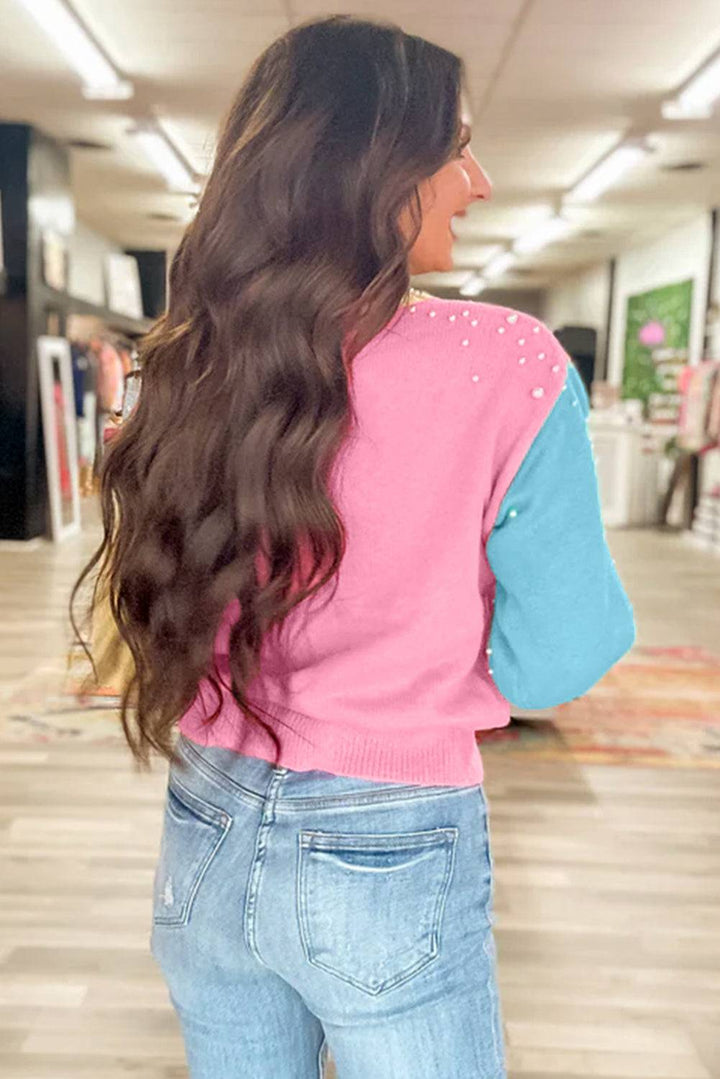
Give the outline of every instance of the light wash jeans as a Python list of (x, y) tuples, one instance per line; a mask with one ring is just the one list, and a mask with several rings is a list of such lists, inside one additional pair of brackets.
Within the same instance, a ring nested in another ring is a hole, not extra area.
[(200, 747), (181, 736), (179, 747), (187, 766), (170, 768), (162, 841), (155, 879), (151, 952), (161, 968), (181, 1025), (191, 1079), (321, 1079), (329, 1048), (340, 1079), (506, 1079), (493, 932), (493, 873), (486, 798), (482, 787), (418, 786), (338, 776), (317, 770), (300, 772), (215, 747)]

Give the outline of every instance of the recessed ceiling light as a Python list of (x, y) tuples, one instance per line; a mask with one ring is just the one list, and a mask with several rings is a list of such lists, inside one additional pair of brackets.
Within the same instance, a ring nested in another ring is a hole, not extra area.
[(148, 219), (159, 221), (177, 223), (182, 221), (181, 217), (175, 214), (163, 212), (151, 212), (146, 215)]
[(676, 172), (689, 172), (702, 170), (707, 167), (707, 163), (698, 161), (686, 161), (673, 164), (668, 164), (660, 166), (661, 171)]
[(92, 151), (109, 151), (113, 149), (112, 145), (92, 140), (82, 139), (67, 140), (66, 145), (72, 149)]

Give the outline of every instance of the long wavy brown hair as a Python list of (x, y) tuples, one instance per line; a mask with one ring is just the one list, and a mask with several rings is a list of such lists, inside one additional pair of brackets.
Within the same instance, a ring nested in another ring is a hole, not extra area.
[[(211, 173), (171, 265), (168, 309), (139, 345), (143, 385), (136, 408), (110, 444), (100, 479), (104, 539), (73, 589), (70, 615), (79, 641), (88, 644), (72, 613), (81, 592), (91, 585), (87, 618), (108, 602), (115, 628), (133, 659), (122, 691), (121, 716), (126, 739), (138, 763), (148, 765), (151, 748), (175, 761), (173, 726), (193, 701), (204, 676), (217, 693), (219, 715), (221, 693), (212, 648), (227, 605), (237, 601), (239, 614), (230, 634), (231, 692), (245, 715), (265, 728), (279, 753), (278, 738), (246, 696), (246, 687), (257, 672), (264, 634), (280, 630), (291, 609), (335, 579), (345, 550), (345, 529), (329, 492), (333, 460), (353, 424), (351, 359), (389, 322), (409, 288), (408, 254), (421, 228), (420, 184), (458, 153), (464, 69), (461, 58), (390, 23), (339, 15), (300, 24), (271, 44), (252, 66), (222, 127)], [(403, 234), (398, 220), (404, 208), (410, 213), (413, 235)], [(258, 557), (266, 559), (265, 580), (258, 573)]]

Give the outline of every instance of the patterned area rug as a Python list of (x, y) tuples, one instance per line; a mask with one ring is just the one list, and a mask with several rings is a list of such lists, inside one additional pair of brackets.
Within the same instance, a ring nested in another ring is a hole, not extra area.
[(119, 718), (119, 698), (110, 687), (83, 698), (78, 697), (78, 678), (69, 675), (66, 668), (59, 666), (47, 666), (37, 669), (31, 676), (24, 679), (14, 692), (0, 702), (0, 740), (7, 742), (51, 743), (77, 741), (107, 744), (125, 741)]
[(720, 657), (695, 647), (659, 648), (637, 647), (585, 696), (555, 709), (535, 715), (523, 711), (508, 728), (478, 733), (477, 739), (484, 755), (499, 752), (515, 754), (524, 758), (648, 766), (697, 767), (720, 768)]
[[(584, 697), (541, 714), (519, 713), (509, 727), (489, 732), (478, 732), (477, 739), (484, 755), (496, 753), (514, 754), (524, 758), (682, 767), (720, 767), (720, 657), (696, 648), (636, 648)], [(111, 687), (81, 700), (77, 696), (77, 678), (58, 668), (46, 667), (37, 671), (0, 704), (0, 740), (39, 743), (76, 741), (115, 743), (124, 740), (118, 716), (118, 699)]]

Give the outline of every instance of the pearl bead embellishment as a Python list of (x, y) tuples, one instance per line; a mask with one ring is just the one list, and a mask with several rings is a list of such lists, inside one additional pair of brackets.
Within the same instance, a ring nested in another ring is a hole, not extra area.
[(489, 673), (492, 675), (494, 672), (495, 671), (491, 668), (489, 668)]
[[(469, 308), (462, 311), (448, 315), (448, 320), (452, 323), (456, 322), (460, 316), (468, 319), (472, 327), (477, 327), (479, 319), (470, 317), (474, 312)], [(505, 316), (505, 323), (510, 326), (515, 326), (521, 317), (517, 312)], [(530, 391), (533, 398), (539, 400), (545, 396), (546, 390), (542, 387), (536, 387)], [(528, 363), (528, 356), (523, 355), (518, 357), (518, 363), (523, 366)], [(443, 314), (435, 309), (431, 309), (427, 312), (430, 318), (436, 318), (438, 314)], [(471, 343), (470, 338), (465, 338), (460, 341), (461, 347), (468, 347)], [(473, 383), (479, 383), (481, 379), (480, 375), (476, 373), (470, 376)], [(496, 326), (498, 334), (506, 334), (506, 325)], [(556, 363), (552, 367), (552, 372), (556, 374), (562, 369), (562, 365)], [(527, 343), (525, 337), (517, 338), (517, 344), (522, 347)], [(515, 518), (519, 512), (515, 509), (511, 509), (508, 514), (509, 518)], [(539, 333), (542, 327), (538, 325), (531, 328), (533, 333)], [(541, 352), (537, 354), (538, 359), (542, 360), (546, 358), (546, 352)], [(418, 307), (414, 304), (409, 309), (411, 314), (415, 314)], [(487, 648), (488, 655), (492, 654), (492, 649)], [(573, 405), (577, 407), (578, 402), (573, 400)], [(563, 391), (568, 388), (567, 384), (562, 387)]]
[(487, 647), (486, 650), (486, 654), (490, 655), (493, 654), (493, 650), (491, 647)]
[(509, 512), (509, 517), (512, 518), (516, 517), (518, 512), (516, 509), (511, 509)]

